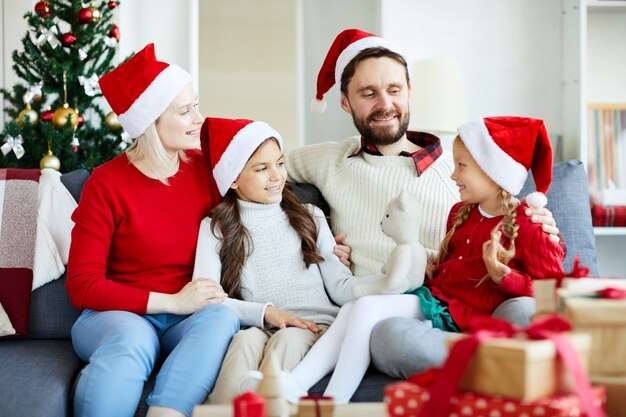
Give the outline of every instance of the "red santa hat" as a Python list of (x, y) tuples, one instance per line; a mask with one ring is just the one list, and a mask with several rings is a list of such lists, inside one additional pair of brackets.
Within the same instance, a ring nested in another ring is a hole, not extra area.
[(362, 51), (369, 48), (382, 47), (402, 55), (400, 48), (389, 41), (376, 35), (362, 31), (358, 29), (346, 29), (339, 34), (335, 39), (330, 48), (319, 72), (317, 80), (317, 88), (316, 97), (311, 103), (311, 110), (320, 113), (324, 112), (326, 108), (326, 103), (323, 99), (324, 94), (329, 91), (334, 84), (340, 85), (341, 81), (341, 77), (346, 66)]
[(201, 130), (201, 145), (204, 156), (210, 163), (217, 186), (221, 195), (224, 196), (243, 169), (246, 163), (256, 150), (266, 139), (273, 137), (278, 141), (279, 147), (283, 149), (283, 143), (281, 135), (265, 122), (240, 119), (212, 118), (206, 118)]
[(148, 126), (159, 117), (178, 94), (191, 80), (191, 75), (180, 67), (163, 62), (157, 61), (154, 50), (154, 44), (151, 43), (113, 70), (100, 78), (99, 83), (101, 90), (125, 131), (134, 139), (144, 133)]
[(543, 207), (547, 202), (546, 194), (552, 180), (552, 150), (550, 141), (543, 121), (538, 119), (520, 117), (504, 116), (478, 119), (465, 123), (458, 127), (458, 133), (461, 139), (477, 163), (487, 175), (505, 190), (516, 196), (521, 190), (528, 175), (528, 169), (532, 170), (537, 192), (529, 194), (526, 199), (528, 205), (534, 207)]

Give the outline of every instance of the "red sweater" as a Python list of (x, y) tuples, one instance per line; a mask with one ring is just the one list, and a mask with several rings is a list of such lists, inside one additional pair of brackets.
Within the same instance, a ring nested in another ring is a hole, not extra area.
[[(467, 330), (470, 319), (480, 315), (491, 315), (500, 304), (510, 298), (522, 296), (532, 296), (532, 279), (550, 278), (563, 276), (562, 262), (565, 256), (563, 249), (558, 244), (551, 241), (548, 234), (542, 231), (541, 225), (532, 223), (524, 212), (527, 206), (521, 204), (517, 210), (516, 222), (519, 226), (518, 235), (515, 241), (516, 250), (514, 258), (507, 264), (512, 270), (497, 286), (489, 277), (477, 288), (476, 284), (487, 272), (482, 257), (482, 244), (490, 238), (490, 233), (502, 219), (503, 215), (490, 218), (483, 217), (478, 208), (473, 209), (466, 222), (457, 229), (451, 238), (448, 249), (449, 257), (439, 265), (435, 278), (424, 283), (435, 297), (448, 303), (450, 313), (461, 330)], [(463, 203), (457, 203), (452, 208), (448, 219), (447, 230), (451, 229), (457, 212)], [(508, 247), (508, 238), (504, 244)]]
[(188, 163), (181, 162), (179, 172), (168, 179), (170, 186), (147, 177), (128, 161), (125, 153), (95, 169), (83, 188), (80, 202), (72, 217), (75, 223), (69, 257), (66, 288), (75, 307), (99, 310), (123, 310), (145, 315), (150, 292), (175, 293), (191, 280), (200, 222), (220, 200), (209, 166), (198, 151), (187, 152), (190, 158)]

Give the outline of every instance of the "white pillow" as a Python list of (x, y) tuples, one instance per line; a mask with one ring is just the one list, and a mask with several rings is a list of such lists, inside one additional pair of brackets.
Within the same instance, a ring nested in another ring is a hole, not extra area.
[(0, 305), (0, 337), (11, 335), (15, 334), (16, 332), (12, 325), (8, 316), (1, 304)]

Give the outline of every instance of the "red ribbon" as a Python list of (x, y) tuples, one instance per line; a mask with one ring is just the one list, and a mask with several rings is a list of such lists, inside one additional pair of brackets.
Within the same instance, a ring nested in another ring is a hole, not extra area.
[(565, 273), (564, 276), (556, 278), (556, 289), (561, 288), (563, 279), (566, 278), (577, 278), (575, 279), (586, 277), (589, 275), (590, 268), (586, 266), (581, 266), (580, 259), (580, 255), (576, 255), (574, 259), (572, 269), (569, 273)]
[(536, 340), (549, 339), (555, 344), (557, 355), (571, 372), (574, 380), (576, 392), (580, 397), (588, 417), (606, 417), (604, 411), (594, 406), (590, 384), (582, 368), (575, 350), (567, 338), (560, 334), (571, 329), (570, 323), (562, 317), (555, 315), (542, 316), (527, 328), (521, 328), (505, 321), (489, 317), (479, 317), (471, 321), (472, 334), (454, 344), (445, 363), (440, 370), (430, 371), (411, 377), (408, 381), (429, 388), (430, 396), (420, 411), (420, 416), (435, 417), (444, 417), (448, 416), (449, 401), (453, 396), (470, 360), (481, 343), (487, 340), (497, 338), (510, 338), (518, 334), (525, 334), (529, 339)]
[(621, 300), (626, 299), (626, 289), (613, 287), (607, 287), (597, 291), (597, 295), (601, 298), (616, 300)]
[(300, 401), (305, 400), (310, 400), (314, 401), (315, 407), (316, 417), (322, 417), (320, 405), (320, 401), (330, 401), (334, 400), (334, 397), (330, 396), (326, 396), (315, 394), (311, 394), (313, 395), (309, 395), (301, 397), (300, 396)]

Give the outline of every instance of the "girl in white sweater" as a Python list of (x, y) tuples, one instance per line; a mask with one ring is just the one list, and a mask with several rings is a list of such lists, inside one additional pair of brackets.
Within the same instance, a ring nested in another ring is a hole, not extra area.
[(275, 350), (283, 369), (290, 370), (298, 363), (321, 334), (333, 321), (342, 305), (352, 299), (352, 286), (354, 279), (350, 271), (333, 253), (335, 242), (322, 211), (313, 206), (301, 204), (286, 185), (287, 172), (283, 161), (281, 136), (266, 123), (247, 120), (206, 118), (201, 135), (203, 153), (210, 161), (219, 192), (225, 198), (201, 224), (193, 278), (208, 278), (218, 281), (230, 297), (224, 303), (237, 313), (245, 329), (236, 334), (226, 355), (213, 392), (209, 397), (210, 403), (230, 403), (239, 392), (239, 384), (249, 370), (258, 370), (270, 348)]

